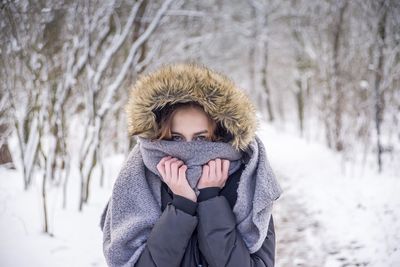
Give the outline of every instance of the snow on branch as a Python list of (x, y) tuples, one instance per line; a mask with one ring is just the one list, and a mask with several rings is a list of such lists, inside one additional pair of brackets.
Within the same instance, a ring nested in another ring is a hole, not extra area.
[(156, 14), (153, 20), (144, 32), (138, 38), (132, 45), (130, 49), (129, 53), (119, 73), (114, 81), (107, 88), (107, 93), (105, 97), (102, 105), (98, 112), (99, 117), (103, 117), (106, 112), (111, 104), (112, 98), (115, 92), (119, 87), (123, 81), (126, 75), (130, 65), (131, 65), (135, 54), (142, 44), (149, 38), (152, 33), (156, 28), (160, 22), (161, 19), (170, 5), (174, 0), (166, 0)]
[(114, 37), (113, 41), (110, 48), (106, 51), (104, 56), (99, 64), (98, 68), (96, 72), (93, 80), (94, 84), (94, 88), (96, 88), (105, 70), (108, 66), (110, 63), (113, 56), (120, 48), (124, 42), (130, 31), (132, 27), (132, 25), (136, 17), (136, 15), (142, 3), (142, 1), (138, 1), (133, 5), (129, 16), (123, 30), (121, 34)]

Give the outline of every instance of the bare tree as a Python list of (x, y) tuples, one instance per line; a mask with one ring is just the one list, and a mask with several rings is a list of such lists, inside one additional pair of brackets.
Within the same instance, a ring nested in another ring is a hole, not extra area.
[(256, 89), (259, 82), (262, 89), (259, 99), (264, 100), (259, 104), (261, 107), (266, 106), (268, 119), (270, 122), (274, 121), (274, 116), (271, 98), (271, 89), (268, 83), (268, 52), (269, 54), (268, 45), (269, 39), (268, 34), (269, 26), (268, 24), (270, 15), (276, 12), (279, 7), (279, 2), (273, 1), (265, 1), (249, 0), (249, 2), (254, 18), (253, 40), (251, 44), (250, 53), (251, 61), (250, 72), (252, 83)]
[[(132, 6), (131, 11), (125, 24), (120, 33), (116, 33), (113, 37), (109, 45), (105, 50), (104, 56), (97, 56), (101, 59), (96, 68), (93, 64), (88, 67), (87, 75), (88, 83), (88, 110), (87, 123), (88, 127), (86, 128), (79, 158), (80, 164), (79, 168), (81, 177), (81, 197), (79, 209), (82, 210), (83, 204), (88, 201), (89, 195), (90, 182), (94, 168), (97, 162), (101, 162), (99, 153), (100, 139), (104, 123), (104, 118), (112, 105), (113, 98), (123, 82), (131, 65), (136, 63), (138, 59), (143, 56), (139, 52), (141, 48), (146, 42), (159, 24), (165, 13), (174, 0), (164, 1), (149, 24), (143, 29), (141, 29), (142, 24), (136, 24), (132, 31), (132, 25), (136, 18), (143, 15), (147, 5), (147, 1), (138, 1)], [(130, 32), (134, 33), (135, 38), (131, 44), (127, 55), (120, 68), (116, 77), (108, 81), (105, 85), (101, 86), (100, 82), (106, 69), (111, 67), (112, 58), (119, 50)], [(100, 95), (100, 89), (104, 89), (104, 95)], [(89, 29), (89, 22), (87, 22), (87, 29)]]

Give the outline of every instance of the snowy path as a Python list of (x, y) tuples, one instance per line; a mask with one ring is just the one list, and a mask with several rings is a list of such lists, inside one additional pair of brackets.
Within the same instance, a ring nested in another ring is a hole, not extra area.
[(279, 199), (274, 206), (273, 216), (274, 217), (277, 247), (276, 254), (276, 267), (292, 267), (297, 266), (318, 267), (323, 266), (324, 258), (323, 253), (315, 249), (315, 243), (319, 242), (318, 237), (320, 230), (319, 224), (310, 212), (306, 210), (304, 203), (301, 203), (299, 199), (291, 188), (287, 178), (281, 176), (279, 179), (282, 187), (285, 193)]
[(347, 267), (360, 266), (383, 267), (400, 267), (400, 178), (396, 171), (392, 170), (382, 174), (377, 174), (373, 167), (367, 166), (363, 168), (356, 164), (343, 164), (340, 155), (329, 150), (321, 144), (313, 143), (268, 126), (264, 124), (259, 134), (266, 147), (268, 157), (282, 187), (284, 191), (281, 197), (275, 204), (273, 213), (276, 218), (277, 240), (277, 267), (296, 266)]
[(361, 260), (353, 256), (361, 249), (365, 246), (354, 240), (350, 241), (342, 246), (338, 246), (333, 243), (335, 240), (328, 240), (324, 238), (324, 230), (321, 226), (321, 222), (316, 219), (316, 213), (307, 209), (300, 196), (296, 195), (296, 191), (291, 188), (288, 178), (283, 177), (279, 179), (286, 193), (276, 203), (274, 207), (274, 214), (277, 244), (276, 259), (276, 267), (302, 267), (340, 266), (342, 267), (371, 266), (368, 260)]

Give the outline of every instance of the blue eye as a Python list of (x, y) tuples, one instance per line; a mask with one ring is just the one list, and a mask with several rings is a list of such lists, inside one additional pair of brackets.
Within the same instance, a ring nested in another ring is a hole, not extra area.
[(177, 141), (181, 141), (182, 139), (182, 137), (180, 136), (175, 135), (173, 136), (172, 136), (171, 140)]
[(206, 140), (207, 137), (205, 136), (198, 136), (197, 135), (196, 140)]

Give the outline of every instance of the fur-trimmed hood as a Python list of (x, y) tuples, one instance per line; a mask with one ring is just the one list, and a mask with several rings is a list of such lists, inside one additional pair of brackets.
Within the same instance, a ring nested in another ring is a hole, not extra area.
[(200, 104), (204, 109), (216, 122), (221, 124), (233, 138), (230, 142), (236, 149), (245, 150), (255, 136), (255, 132), (259, 125), (256, 116), (256, 111), (255, 107), (246, 94), (241, 90), (226, 76), (203, 65), (192, 63), (176, 63), (174, 64), (164, 65), (153, 72), (140, 75), (130, 92), (129, 100), (125, 108), (127, 114), (129, 135), (138, 135), (145, 138), (155, 138), (158, 128), (156, 117), (157, 112), (168, 104), (174, 104), (182, 102), (194, 101)]

